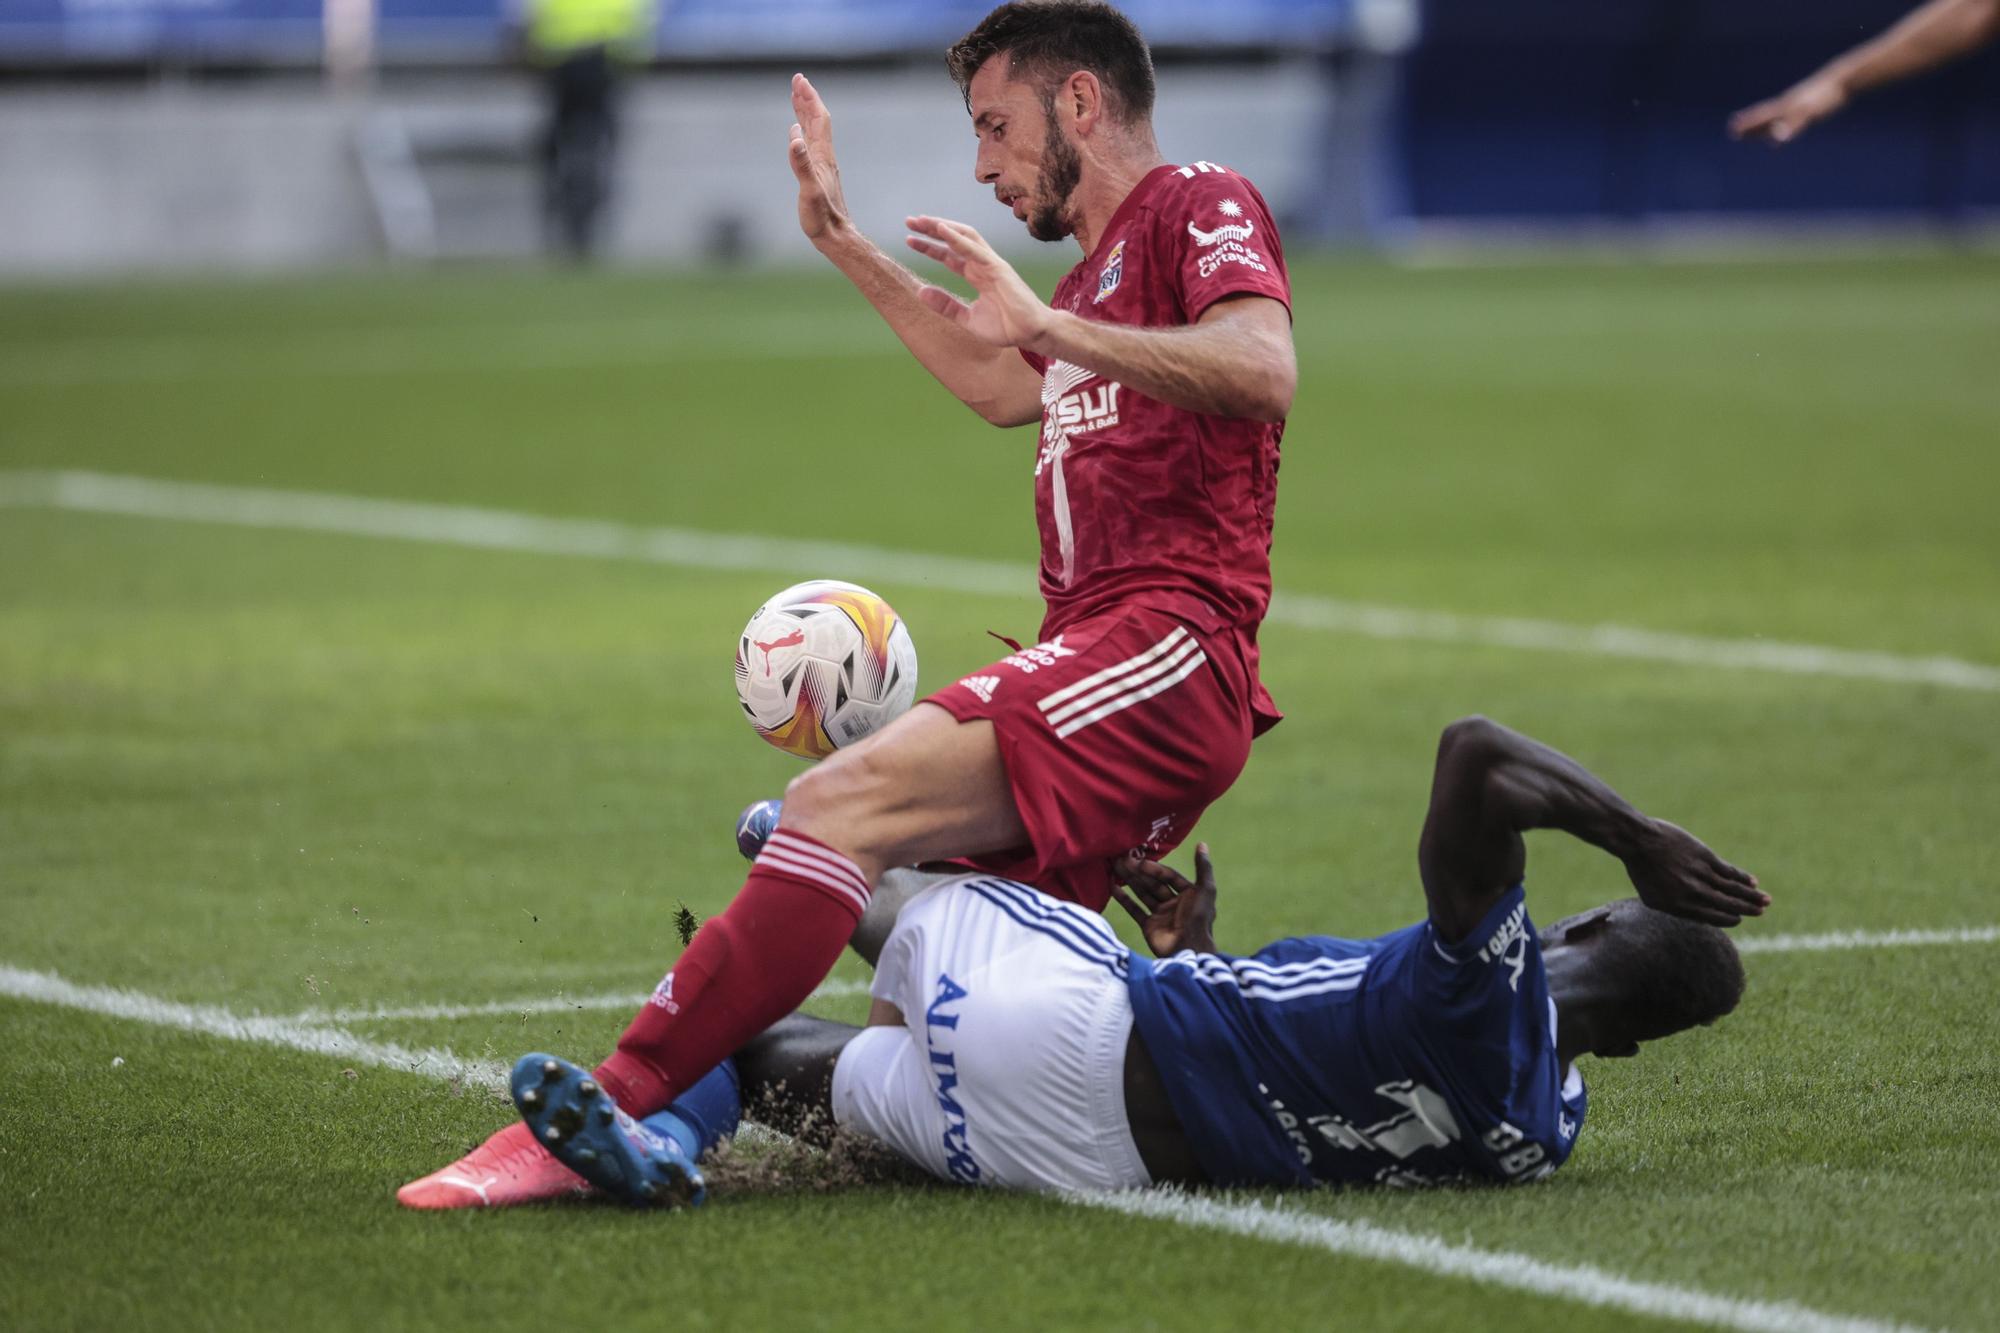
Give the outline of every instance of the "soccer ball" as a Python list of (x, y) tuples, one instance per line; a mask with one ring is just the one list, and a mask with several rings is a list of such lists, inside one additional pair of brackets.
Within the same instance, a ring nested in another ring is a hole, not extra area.
[(738, 642), (734, 676), (741, 707), (759, 734), (777, 748), (806, 760), (817, 760), (880, 729), (913, 706), (917, 681), (917, 654), (905, 623), (884, 600), (861, 586), (829, 580), (800, 583), (773, 596), (751, 617)]

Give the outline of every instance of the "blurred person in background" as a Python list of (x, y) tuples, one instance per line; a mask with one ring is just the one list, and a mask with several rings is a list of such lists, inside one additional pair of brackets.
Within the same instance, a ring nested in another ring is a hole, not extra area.
[(618, 129), (619, 85), (624, 65), (649, 57), (656, 20), (653, 0), (526, 0), (524, 19), (527, 53), (544, 75), (548, 98), (548, 121), (540, 147), (544, 236), (548, 250), (575, 260), (587, 260), (595, 253), (612, 190)]
[(1856, 94), (1921, 73), (1969, 54), (2000, 37), (2000, 0), (1930, 0), (1886, 32), (1839, 56), (1780, 95), (1740, 111), (1730, 121), (1730, 131), (1735, 138), (1756, 138), (1782, 146), (1816, 123), (1838, 113)]

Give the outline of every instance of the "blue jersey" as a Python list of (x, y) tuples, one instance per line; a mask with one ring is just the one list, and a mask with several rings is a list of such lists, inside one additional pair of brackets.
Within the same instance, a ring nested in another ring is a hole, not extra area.
[(1137, 1028), (1156, 1064), (1198, 1160), (1215, 1183), (1300, 1186), (1360, 1182), (1412, 1185), (1464, 1178), (1528, 1181), (1546, 1175), (1568, 1158), (1586, 1109), (1582, 1080), (1557, 1059), (1554, 1009), (1534, 928), (1518, 886), (1457, 946), (1445, 944), (1429, 921), (1369, 941), (1311, 937), (1282, 940), (1247, 958), (1187, 951), (1159, 961), (1132, 955), (1129, 985)]

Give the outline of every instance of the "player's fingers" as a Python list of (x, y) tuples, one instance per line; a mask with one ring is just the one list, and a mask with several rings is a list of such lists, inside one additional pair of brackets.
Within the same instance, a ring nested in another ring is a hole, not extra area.
[(964, 261), (947, 250), (940, 248), (927, 248), (912, 240), (910, 245), (921, 253), (941, 264), (956, 275), (963, 277), (966, 271)]
[(1169, 883), (1156, 877), (1136, 878), (1128, 884), (1151, 908), (1157, 911), (1171, 904), (1178, 895), (1178, 891)]
[(1721, 898), (1732, 908), (1750, 915), (1761, 915), (1770, 902), (1769, 895), (1749, 885), (1727, 880), (1717, 882)]
[(1757, 905), (1760, 909), (1770, 903), (1770, 895), (1761, 890), (1758, 879), (1754, 874), (1721, 859), (1712, 857), (1710, 869), (1726, 892), (1740, 901)]
[(1150, 918), (1150, 914), (1139, 906), (1123, 888), (1114, 885), (1111, 891), (1113, 897), (1141, 927), (1145, 926)]
[(830, 115), (822, 99), (808, 78), (801, 73), (794, 75), (792, 88), (794, 104), (801, 112), (800, 118), (803, 122), (812, 123), (830, 120)]
[(1679, 914), (1696, 921), (1728, 929), (1740, 923), (1740, 913), (1707, 901), (1697, 900), (1684, 904)]
[(1761, 103), (1735, 113), (1728, 122), (1729, 131), (1732, 136), (1739, 139), (1759, 133), (1768, 123), (1770, 115), (1768, 104)]
[(1182, 874), (1171, 867), (1156, 861), (1147, 861), (1142, 864), (1153, 878), (1177, 895), (1195, 887)]
[(788, 146), (788, 157), (796, 176), (803, 182), (808, 178), (811, 170), (810, 155), (806, 145), (799, 133), (799, 127), (794, 125), (793, 134)]
[(906, 236), (906, 243), (910, 248), (926, 257), (945, 264), (956, 272), (963, 272), (963, 260), (958, 258), (948, 247), (930, 237), (913, 234)]
[(950, 245), (955, 249), (974, 252), (985, 247), (983, 240), (970, 226), (947, 219), (925, 215), (920, 215), (907, 220), (912, 230), (920, 231)]
[(1195, 852), (1196, 884), (1199, 888), (1212, 893), (1216, 889), (1212, 860), (1208, 845), (1204, 842), (1197, 844)]
[(969, 317), (969, 309), (966, 304), (954, 295), (939, 288), (927, 285), (919, 290), (919, 299), (933, 312), (960, 323)]

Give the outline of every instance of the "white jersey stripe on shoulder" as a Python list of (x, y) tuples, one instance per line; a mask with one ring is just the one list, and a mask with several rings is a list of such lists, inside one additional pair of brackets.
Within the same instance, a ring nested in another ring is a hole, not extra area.
[(1143, 685), (1174, 669), (1189, 656), (1201, 651), (1198, 642), (1188, 637), (1170, 652), (1146, 666), (1124, 674), (1089, 693), (1073, 698), (1054, 708), (1044, 710), (1051, 725), (1059, 725), (1085, 711), (1132, 688)]
[(1275, 984), (1300, 977), (1365, 971), (1373, 955), (1347, 958), (1322, 958), (1287, 964), (1271, 964), (1257, 958), (1225, 958), (1218, 955), (1203, 955), (1185, 951), (1162, 961), (1205, 971), (1226, 972), (1239, 977), (1252, 977)]
[(1205, 653), (1198, 652), (1171, 674), (1144, 687), (1124, 694), (1058, 727), (1056, 734), (1058, 738), (1066, 738), (1078, 731), (1122, 710), (1159, 695), (1184, 680), (1207, 662)]
[(1142, 667), (1173, 649), (1175, 645), (1189, 636), (1185, 627), (1178, 626), (1152, 647), (1124, 661), (1107, 668), (1050, 694), (1039, 701), (1038, 706), (1045, 712), (1120, 675)]
[(1325, 960), (1331, 963), (1363, 965), (1334, 967), (1273, 981), (1241, 973), (1235, 969), (1245, 960), (1226, 960), (1213, 956), (1184, 954), (1160, 961), (1161, 968), (1176, 966), (1188, 969), (1197, 980), (1211, 986), (1236, 988), (1247, 998), (1281, 1002), (1334, 992), (1357, 990), (1365, 978), (1365, 960)]

